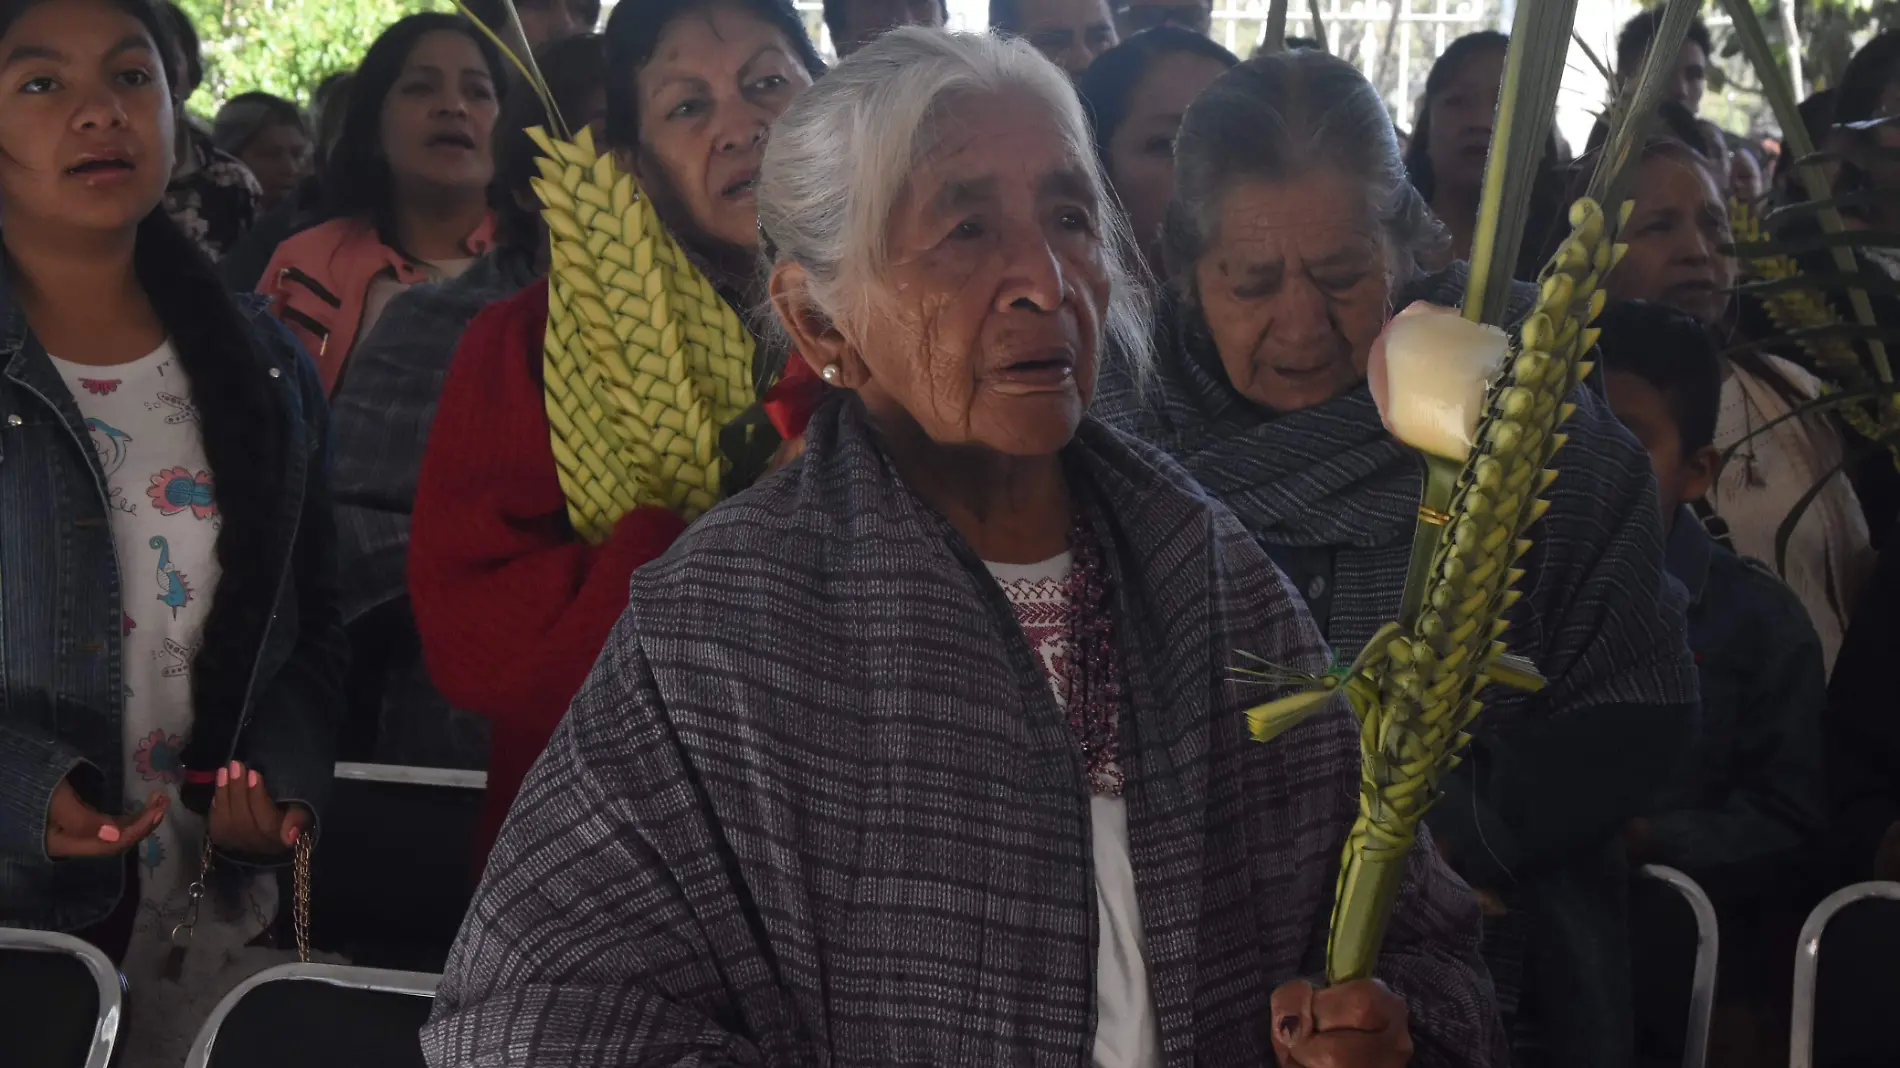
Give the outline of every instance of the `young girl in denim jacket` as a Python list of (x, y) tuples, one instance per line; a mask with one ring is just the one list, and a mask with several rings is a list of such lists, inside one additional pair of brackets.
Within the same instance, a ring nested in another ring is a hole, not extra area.
[[(334, 606), (334, 534), (325, 469), (323, 394), (308, 359), (255, 300), (240, 306), (223, 291), (210, 264), (162, 210), (178, 118), (169, 90), (171, 53), (152, 7), (141, 0), (0, 0), (0, 479), (0, 924), (78, 933), (119, 960), (132, 988), (129, 1047), (141, 1061), (188, 1038), (198, 1021), (170, 1011), (158, 1030), (141, 1030), (140, 1008), (198, 1002), (274, 921), (280, 906), (274, 874), (303, 836), (315, 835), (331, 775), (344, 645)], [(172, 953), (172, 934), (208, 861), (212, 877), (183, 957)]]

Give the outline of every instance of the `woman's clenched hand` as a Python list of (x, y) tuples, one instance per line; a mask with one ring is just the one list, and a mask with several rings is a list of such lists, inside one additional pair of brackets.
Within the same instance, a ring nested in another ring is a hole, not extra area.
[(280, 806), (274, 802), (262, 777), (258, 772), (234, 761), (217, 772), (217, 785), (210, 811), (210, 830), (214, 843), (221, 848), (240, 853), (267, 855), (282, 853), (294, 847), (310, 823), (310, 811), (300, 805)]
[(1281, 1068), (1405, 1068), (1413, 1053), (1406, 1002), (1377, 980), (1361, 980), (1317, 990), (1303, 980), (1284, 984), (1271, 995), (1272, 1043)]

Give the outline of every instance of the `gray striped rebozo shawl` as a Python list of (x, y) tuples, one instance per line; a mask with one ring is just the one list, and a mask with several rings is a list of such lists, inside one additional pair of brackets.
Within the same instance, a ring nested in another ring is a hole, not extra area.
[[(854, 398), (819, 412), (803, 460), (708, 514), (662, 559), (635, 574), (630, 606), (511, 814), (450, 961), (423, 1044), (431, 1065), (1086, 1065), (1093, 1040), (1096, 919), (1087, 792), (1070, 735), (1001, 591), (960, 539), (892, 472)], [(1267, 746), (1248, 739), (1242, 710), (1262, 696), (1230, 681), (1233, 649), (1316, 667), (1326, 653), (1296, 599), (1247, 533), (1162, 456), (1087, 422), (1066, 457), (1119, 580), (1119, 637), (1128, 683), (1123, 723), (1131, 851), (1164, 1050), (1170, 1066), (1271, 1066), (1269, 995), (1275, 985), (1319, 970), (1341, 846), (1356, 806), (1356, 727), (1341, 706)], [(1415, 851), (1380, 973), (1408, 1002), (1420, 1067), (1503, 1064), (1502, 1040), (1469, 893), (1426, 847)]]

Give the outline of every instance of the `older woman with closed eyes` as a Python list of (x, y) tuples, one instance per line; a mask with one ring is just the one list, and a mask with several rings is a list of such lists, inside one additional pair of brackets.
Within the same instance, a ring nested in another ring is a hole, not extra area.
[[(1461, 300), (1465, 266), (1427, 276), (1415, 266), (1443, 247), (1444, 231), (1406, 177), (1384, 106), (1365, 77), (1345, 61), (1313, 51), (1257, 56), (1222, 75), (1186, 110), (1177, 141), (1174, 196), (1164, 229), (1164, 258), (1173, 275), (1161, 332), (1168, 347), (1156, 387), (1113, 373), (1101, 391), (1104, 416), (1160, 445), (1229, 508), (1290, 579), (1338, 656), (1350, 660), (1382, 624), (1397, 619), (1420, 497), (1421, 462), (1384, 429), (1365, 381), (1369, 354), (1393, 312), (1418, 299), (1447, 306)], [(1647, 455), (1591, 390), (1578, 390), (1546, 517), (1530, 529), (1534, 547), (1523, 558), (1525, 598), (1511, 611), (1509, 639), (1552, 683), (1536, 696), (1490, 692), (1468, 756), (1428, 818), (1440, 846), (1489, 907), (1486, 953), (1498, 966), (1501, 1000), (1516, 993), (1519, 974), (1538, 1000), (1532, 1031), (1560, 1065), (1623, 1065), (1631, 1062), (1627, 946), (1622, 920), (1619, 830), (1670, 777), (1691, 725), (1697, 695), (1679, 595), (1664, 582), (1657, 496)]]
[(757, 189), (772, 301), (784, 330), (837, 395), (812, 418), (803, 457), (707, 514), (660, 560), (635, 574), (630, 604), (587, 685), (516, 803), (450, 964), (423, 1045), (434, 1065), (470, 1063), (500, 1042), (524, 1064), (997, 1064), (1381, 1066), (1499, 1064), (1502, 1044), (1469, 894), (1428, 847), (1415, 853), (1377, 978), (1317, 992), (1301, 978), (1318, 971), (1344, 837), (1356, 805), (1356, 725), (1341, 706), (1265, 746), (1249, 740), (1244, 710), (1259, 698), (1232, 679), (1234, 649), (1318, 668), (1326, 654), (1297, 600), (1243, 529), (1164, 457), (1093, 420), (1089, 404), (1108, 352), (1145, 366), (1147, 322), (1081, 110), (1063, 74), (1024, 43), (901, 28), (853, 54), (791, 106), (774, 128)]

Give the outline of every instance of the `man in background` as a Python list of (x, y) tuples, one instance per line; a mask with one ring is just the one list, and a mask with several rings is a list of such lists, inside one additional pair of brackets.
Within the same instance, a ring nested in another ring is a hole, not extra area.
[[(1676, 62), (1663, 89), (1663, 99), (1676, 102), (1686, 109), (1691, 117), (1696, 116), (1707, 85), (1709, 63), (1713, 54), (1711, 35), (1701, 18), (1694, 18), (1679, 50)], [(1622, 28), (1617, 39), (1613, 89), (1620, 100), (1627, 101), (1632, 97), (1650, 47), (1660, 28), (1661, 10), (1646, 10), (1632, 17)], [(1593, 127), (1586, 143), (1586, 154), (1598, 151), (1607, 139), (1608, 127), (1600, 117)], [(1725, 146), (1729, 135), (1723, 134), (1721, 138)]]
[(992, 32), (1023, 38), (1073, 78), (1079, 76), (1097, 56), (1120, 43), (1115, 21), (1107, 0), (989, 0), (989, 24)]
[[(1664, 91), (1664, 97), (1678, 102), (1696, 115), (1707, 86), (1708, 70), (1713, 51), (1709, 30), (1699, 17), (1692, 22), (1679, 51), (1676, 63)], [(1625, 24), (1617, 39), (1616, 76), (1619, 96), (1633, 91), (1635, 81), (1640, 74), (1645, 58), (1658, 31), (1662, 14), (1660, 10), (1647, 10), (1636, 15)]]
[[(515, 0), (522, 33), (516, 33), (509, 17), (505, 0), (465, 0), (468, 8), (483, 24), (496, 33), (515, 56), (523, 57), (530, 52), (537, 53), (549, 44), (595, 30), (600, 20), (601, 0)], [(511, 61), (509, 67), (514, 77), (521, 78), (523, 72)]]
[(885, 32), (904, 26), (943, 28), (948, 18), (946, 0), (823, 0), (823, 16), (836, 54), (842, 60)]
[(1119, 37), (1125, 39), (1141, 31), (1165, 25), (1173, 26), (1206, 36), (1211, 35), (1211, 0), (1116, 0), (1115, 23)]

